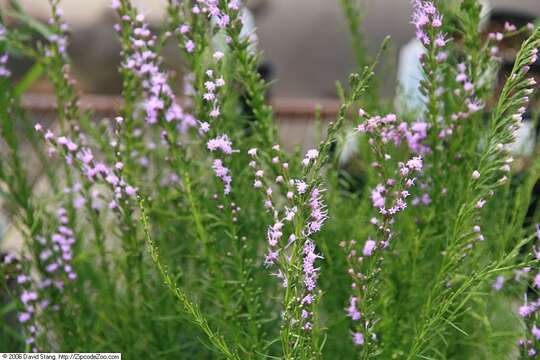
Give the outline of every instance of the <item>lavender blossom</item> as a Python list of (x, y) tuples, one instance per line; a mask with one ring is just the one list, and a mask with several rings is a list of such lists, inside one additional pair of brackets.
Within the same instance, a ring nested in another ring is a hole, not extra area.
[[(6, 78), (11, 76), (11, 72), (10, 71), (7, 67), (7, 63), (9, 59), (9, 56), (7, 52), (3, 52), (5, 53), (0, 54), (0, 78)], [(0, 43), (4, 43), (6, 36), (6, 29), (1, 23), (0, 25)]]
[[(315, 245), (312, 240), (308, 239), (304, 244), (303, 253), (304, 257), (303, 260), (303, 264), (302, 268), (304, 276), (304, 283), (305, 291), (304, 300), (309, 294), (313, 298), (316, 287), (317, 280), (318, 274), (319, 269), (314, 266), (316, 260), (322, 257), (315, 252)], [(304, 327), (303, 325), (304, 330), (308, 331), (312, 329), (312, 324), (309, 320), (311, 313), (304, 308), (302, 311), (302, 317), (305, 322)]]
[[(425, 46), (432, 45), (435, 38), (440, 43), (435, 45), (441, 47), (445, 45), (439, 46), (441, 43), (445, 43), (444, 36), (438, 29), (440, 29), (442, 25), (442, 16), (431, 1), (419, 0), (414, 0), (413, 2), (414, 14), (413, 12), (412, 22), (416, 29), (416, 36)], [(435, 31), (435, 36), (430, 34)]]
[(8, 253), (0, 264), (0, 267), (15, 266), (15, 276), (17, 284), (18, 302), (18, 308), (17, 319), (24, 333), (25, 338), (25, 342), (32, 352), (38, 352), (39, 348), (37, 344), (38, 332), (38, 322), (37, 313), (45, 311), (46, 303), (41, 299), (37, 289), (35, 287), (35, 283), (29, 273), (25, 268), (27, 264), (28, 260), (23, 258), (18, 261), (14, 255)]
[(161, 70), (162, 59), (156, 53), (154, 49), (156, 44), (157, 38), (151, 33), (143, 15), (139, 14), (134, 16), (122, 15), (120, 13), (122, 21), (128, 23), (128, 27), (132, 29), (132, 46), (130, 55), (122, 65), (125, 70), (131, 72), (140, 80), (144, 93), (144, 99), (141, 106), (145, 110), (147, 124), (156, 124), (158, 120), (163, 119), (167, 122), (177, 122), (180, 132), (185, 133), (188, 129), (197, 125), (197, 121), (191, 115), (185, 114), (183, 109), (178, 103), (173, 92), (168, 83), (168, 75)]

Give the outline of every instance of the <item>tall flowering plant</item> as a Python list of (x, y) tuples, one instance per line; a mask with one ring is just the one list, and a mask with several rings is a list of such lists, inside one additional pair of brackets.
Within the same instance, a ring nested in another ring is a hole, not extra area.
[[(113, 27), (121, 45), (122, 102), (110, 120), (82, 108), (69, 57), (69, 30), (58, 0), (50, 0), (51, 18), (46, 25), (30, 19), (14, 1), (9, 13), (24, 22), (19, 29), (0, 24), (0, 178), (3, 214), (16, 235), (17, 250), (0, 254), (0, 351), (69, 352), (121, 352), (128, 358), (208, 359), (449, 358), (538, 357), (539, 326), (538, 222), (533, 189), (540, 176), (540, 164), (533, 158), (518, 177), (511, 149), (516, 133), (531, 111), (536, 81), (529, 73), (538, 60), (540, 31), (530, 24), (520, 30), (510, 23), (499, 33), (480, 35), (481, 6), (474, 0), (463, 0), (458, 8), (446, 8), (441, 2), (414, 0), (411, 22), (422, 51), (419, 61), (424, 75), (419, 87), (424, 105), (412, 112), (401, 113), (376, 96), (376, 65), (384, 59), (387, 39), (371, 65), (358, 32), (363, 9), (341, 0), (352, 36), (359, 71), (336, 90), (342, 104), (317, 147), (292, 154), (280, 145), (272, 109), (266, 102), (267, 85), (258, 72), (257, 35), (246, 28), (246, 8), (237, 0), (168, 0), (163, 30), (152, 27), (141, 10), (129, 0), (113, 0), (110, 5), (118, 23)], [(42, 71), (54, 89), (57, 109), (53, 122), (26, 114), (19, 99), (36, 71)], [(514, 68), (500, 93), (493, 92), (502, 39), (529, 34), (517, 55)], [(348, 126), (358, 148), (353, 160), (361, 164), (360, 182), (343, 166), (342, 147)], [(182, 57), (182, 77), (168, 69), (161, 53), (167, 39), (176, 45)], [(23, 55), (35, 62), (34, 70), (19, 83), (12, 75), (10, 60)], [(42, 35), (37, 43), (29, 40), (35, 34)]]

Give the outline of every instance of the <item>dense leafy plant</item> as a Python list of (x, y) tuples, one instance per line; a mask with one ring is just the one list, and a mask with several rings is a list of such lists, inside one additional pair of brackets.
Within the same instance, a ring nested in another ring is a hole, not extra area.
[[(52, 18), (47, 26), (28, 19), (17, 5), (9, 11), (28, 26), (14, 29), (0, 28), (0, 113), (2, 148), (0, 171), (4, 212), (24, 242), (20, 251), (2, 256), (2, 317), (0, 341), (1, 351), (81, 351), (122, 352), (126, 358), (178, 358), (391, 359), (535, 358), (540, 332), (536, 326), (539, 282), (535, 224), (538, 216), (531, 193), (540, 173), (540, 163), (533, 157), (525, 169), (513, 168), (510, 148), (537, 83), (527, 75), (531, 64), (537, 62), (540, 30), (530, 26), (482, 37), (479, 32), (480, 7), (475, 0), (462, 0), (459, 7), (443, 15), (435, 2), (414, 0), (413, 23), (424, 49), (421, 59), (424, 108), (397, 117), (372, 88), (377, 63), (384, 54), (386, 42), (372, 64), (363, 53), (362, 37), (357, 36), (359, 11), (352, 1), (341, 0), (353, 37), (359, 72), (351, 75), (347, 87), (337, 86), (342, 106), (317, 147), (301, 155), (280, 149), (272, 109), (264, 102), (267, 85), (257, 72), (259, 58), (253, 34), (243, 32), (243, 8), (238, 0), (167, 1), (168, 26), (161, 34), (153, 34), (143, 16), (129, 0), (115, 0), (111, 3), (119, 18), (115, 29), (122, 46), (123, 101), (117, 117), (100, 121), (80, 107), (67, 53), (67, 28), (56, 0), (51, 0)], [(54, 123), (32, 123), (20, 104), (20, 96), (41, 68), (53, 85), (58, 104)], [(530, 34), (516, 57), (514, 69), (491, 107), (498, 59), (497, 41), (526, 32)], [(159, 54), (167, 38), (178, 42), (186, 72), (183, 104), (173, 93), (173, 78)], [(355, 182), (339, 163), (351, 127), (357, 140), (356, 160), (362, 164), (362, 182)], [(36, 68), (20, 84), (13, 84), (6, 64), (9, 57), (26, 56), (36, 60)], [(36, 32), (45, 38), (36, 44), (29, 41)]]

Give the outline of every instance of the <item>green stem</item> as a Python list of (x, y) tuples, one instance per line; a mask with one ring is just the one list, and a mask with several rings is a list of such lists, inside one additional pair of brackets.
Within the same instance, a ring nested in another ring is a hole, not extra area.
[(241, 360), (235, 350), (232, 350), (225, 340), (224, 337), (210, 327), (206, 318), (202, 315), (198, 306), (190, 300), (183, 290), (179, 288), (169, 274), (166, 268), (161, 262), (159, 256), (159, 252), (152, 239), (150, 233), (148, 219), (146, 215), (143, 201), (141, 200), (139, 204), (141, 212), (141, 220), (146, 238), (147, 250), (155, 265), (158, 269), (162, 279), (167, 287), (173, 294), (181, 304), (186, 314), (190, 317), (192, 322), (199, 327), (202, 332), (206, 335), (208, 339), (215, 349), (219, 351), (225, 358), (233, 360)]

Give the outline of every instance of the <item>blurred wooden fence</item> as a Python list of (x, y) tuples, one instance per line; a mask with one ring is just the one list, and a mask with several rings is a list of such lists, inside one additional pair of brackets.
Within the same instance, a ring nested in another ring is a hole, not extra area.
[[(274, 98), (270, 101), (277, 121), (281, 140), (286, 148), (291, 149), (298, 145), (305, 149), (315, 144), (317, 131), (315, 123), (316, 112), (320, 114), (321, 121), (325, 122), (332, 121), (336, 116), (340, 105), (338, 100), (328, 99)], [(81, 108), (91, 110), (98, 117), (112, 117), (117, 115), (122, 103), (121, 97), (104, 95), (83, 95), (80, 100)], [(22, 99), (22, 105), (31, 113), (38, 118), (43, 117), (51, 118), (55, 111), (55, 100), (54, 95), (42, 93), (30, 93), (24, 95)]]

